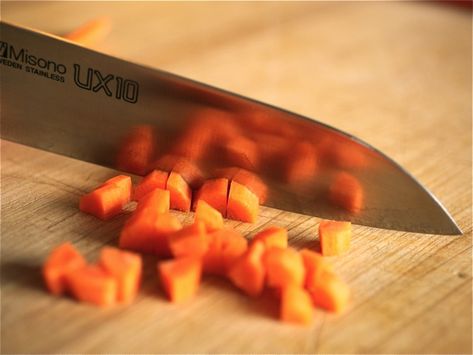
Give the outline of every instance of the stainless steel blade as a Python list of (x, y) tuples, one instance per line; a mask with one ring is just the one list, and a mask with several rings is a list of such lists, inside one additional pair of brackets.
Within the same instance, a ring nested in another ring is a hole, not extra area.
[(223, 167), (236, 166), (250, 170), (262, 179), (268, 188), (267, 206), (325, 218), (350, 220), (354, 223), (376, 227), (424, 233), (461, 234), (460, 229), (438, 200), (396, 163), (366, 143), (324, 124), (293, 113), (165, 72), (135, 64), (90, 50), (53, 36), (1, 22), (0, 27), (1, 125), (2, 138), (94, 163), (142, 174), (169, 161), (169, 157), (183, 156), (199, 167), (207, 177), (217, 176)]

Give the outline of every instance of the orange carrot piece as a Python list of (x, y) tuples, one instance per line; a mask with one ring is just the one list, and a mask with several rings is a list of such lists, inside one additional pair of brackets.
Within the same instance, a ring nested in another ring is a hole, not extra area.
[(181, 175), (185, 181), (189, 184), (192, 189), (196, 189), (200, 187), (205, 179), (201, 170), (195, 163), (188, 159), (184, 157), (176, 155), (168, 154), (159, 158), (154, 164), (155, 167), (165, 171), (177, 173)]
[(263, 261), (263, 257), (265, 249), (264, 244), (260, 242), (257, 242), (252, 244), (246, 252), (239, 258), (235, 262), (229, 269), (228, 276), (232, 283), (249, 295), (253, 297), (260, 295), (263, 290), (266, 271)]
[(205, 225), (207, 232), (212, 232), (216, 230), (222, 229), (224, 227), (224, 223), (223, 218), (220, 212), (209, 205), (206, 201), (201, 199), (197, 203), (197, 207), (196, 209), (194, 222), (201, 222)]
[(120, 213), (125, 205), (130, 201), (131, 189), (131, 177), (122, 175), (108, 180), (102, 185), (91, 192), (82, 196), (80, 199), (79, 206), (80, 210), (101, 219), (106, 220)]
[(242, 136), (237, 136), (224, 143), (222, 147), (223, 157), (227, 162), (229, 164), (237, 166), (244, 169), (253, 170), (257, 170), (259, 165), (259, 150), (258, 146), (255, 141), (250, 138)]
[(196, 293), (200, 284), (202, 269), (202, 263), (199, 258), (185, 257), (162, 262), (159, 263), (157, 267), (161, 282), (166, 293), (171, 302), (177, 303), (186, 301), (192, 298)]
[(264, 264), (267, 271), (267, 282), (268, 286), (281, 289), (289, 285), (294, 285), (302, 288), (305, 280), (305, 270), (303, 260), (300, 254), (295, 250), (291, 248), (282, 249), (273, 247), (266, 250), (264, 257)]
[(355, 177), (345, 172), (342, 172), (336, 175), (329, 188), (329, 199), (332, 204), (345, 210), (352, 213), (358, 213), (363, 207), (364, 194), (362, 185), (360, 183)]
[(148, 172), (150, 164), (156, 151), (156, 136), (153, 127), (148, 125), (142, 125), (133, 127), (121, 143), (117, 156), (117, 169), (140, 175), (144, 175)]
[(198, 201), (203, 200), (222, 214), (222, 216), (226, 216), (227, 204), (227, 200), (229, 181), (225, 178), (214, 179), (206, 180), (198, 191), (195, 195), (194, 202), (196, 208)]
[(260, 241), (264, 243), (266, 248), (276, 247), (281, 248), (287, 248), (288, 242), (288, 237), (286, 228), (272, 226), (274, 227), (269, 227), (258, 233), (253, 237), (253, 242)]
[(125, 303), (130, 303), (135, 297), (138, 291), (142, 270), (142, 260), (140, 255), (110, 247), (105, 247), (101, 249), (99, 262), (101, 267), (111, 275), (114, 277), (117, 283), (117, 301)]
[(106, 17), (100, 17), (87, 22), (64, 36), (64, 38), (68, 39), (86, 46), (93, 46), (99, 44), (108, 36), (110, 32), (112, 27), (112, 23), (110, 18)]
[(169, 212), (170, 204), (170, 192), (159, 188), (155, 188), (155, 189), (151, 191), (141, 198), (137, 205), (134, 214), (140, 213), (145, 210), (152, 212), (156, 215), (165, 213)]
[(192, 191), (190, 187), (180, 174), (171, 171), (167, 181), (166, 187), (170, 192), (171, 204), (171, 208), (186, 212), (190, 211), (192, 199)]
[(319, 227), (319, 236), (321, 247), (322, 254), (325, 256), (336, 256), (341, 254), (345, 252), (349, 249), (350, 245), (351, 233), (351, 222), (344, 222), (324, 220), (320, 222)]
[(347, 308), (350, 297), (350, 290), (348, 287), (338, 276), (331, 272), (323, 272), (315, 281), (308, 290), (311, 296), (313, 303), (317, 306), (336, 313), (342, 313)]
[(87, 265), (67, 275), (67, 282), (74, 297), (80, 301), (92, 303), (99, 306), (107, 306), (112, 305), (116, 302), (117, 296), (117, 283), (116, 279), (99, 266), (93, 265)]
[(206, 235), (205, 226), (202, 222), (198, 222), (185, 227), (168, 236), (168, 242), (173, 256), (178, 257), (197, 256), (199, 257), (205, 254), (208, 248), (208, 239)]
[(303, 325), (309, 325), (313, 319), (314, 311), (310, 295), (307, 291), (300, 287), (293, 285), (289, 285), (283, 289), (281, 298), (280, 315), (281, 320), (285, 322), (302, 324)]
[(266, 185), (260, 177), (255, 173), (251, 172), (247, 170), (236, 167), (228, 167), (226, 168), (221, 168), (216, 170), (213, 175), (219, 178), (225, 178), (230, 181), (235, 181), (240, 184), (245, 186), (255, 194), (258, 196), (259, 204), (263, 204), (267, 201), (268, 195), (268, 190)]
[(259, 210), (258, 197), (251, 191), (247, 187), (236, 182), (232, 180), (230, 188), (227, 205), (227, 217), (231, 219), (252, 223), (256, 222)]
[(135, 213), (126, 223), (121, 232), (119, 240), (119, 247), (143, 253), (155, 254), (160, 256), (167, 257), (171, 255), (168, 242), (168, 235), (182, 228), (180, 221), (175, 215), (168, 213), (161, 214), (154, 212), (149, 212), (149, 210), (144, 210), (145, 212)]
[(215, 232), (208, 234), (208, 249), (203, 258), (203, 267), (205, 273), (225, 276), (237, 259), (245, 253), (248, 247), (248, 242), (241, 234), (234, 230), (228, 228), (215, 231)]
[(333, 268), (331, 264), (324, 259), (322, 255), (318, 253), (305, 248), (300, 251), (300, 253), (303, 259), (305, 270), (306, 277), (305, 280), (305, 288), (310, 289), (314, 283), (315, 284), (322, 273), (327, 272), (333, 272)]
[(141, 180), (139, 184), (135, 188), (133, 198), (136, 201), (138, 201), (151, 191), (157, 188), (164, 190), (166, 189), (166, 184), (168, 177), (169, 173), (165, 171), (158, 170), (154, 170)]
[(85, 266), (86, 262), (80, 253), (73, 247), (71, 243), (66, 242), (53, 249), (44, 264), (42, 269), (42, 273), (47, 287), (50, 292), (55, 295), (61, 295), (67, 290), (66, 276), (76, 270)]

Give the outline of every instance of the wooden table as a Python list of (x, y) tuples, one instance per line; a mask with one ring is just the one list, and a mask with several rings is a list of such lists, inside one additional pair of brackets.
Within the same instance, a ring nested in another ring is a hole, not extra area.
[[(277, 304), (267, 296), (254, 300), (243, 296), (225, 281), (209, 278), (204, 281), (196, 300), (177, 307), (167, 302), (155, 279), (155, 259), (146, 258), (145, 281), (137, 301), (132, 306), (99, 309), (64, 298), (55, 298), (45, 292), (39, 267), (51, 248), (63, 241), (71, 241), (92, 261), (103, 244), (115, 245), (124, 217), (105, 223), (78, 212), (78, 197), (114, 173), (109, 169), (2, 141), (1, 228), (1, 319), (2, 353), (136, 353), (181, 352), (362, 353), (472, 353), (471, 214), (471, 17), (457, 8), (434, 4), (354, 2), (252, 3), (27, 3), (3, 2), (2, 19), (61, 34), (95, 16), (109, 14), (114, 21), (114, 30), (101, 50), (238, 92), (324, 121), (356, 135), (384, 151), (411, 172), (443, 202), (465, 233), (460, 237), (413, 234), (355, 226), (351, 252), (345, 256), (333, 259), (336, 269), (352, 287), (353, 297), (349, 311), (339, 317), (317, 310), (314, 324), (306, 329), (277, 322)], [(293, 247), (314, 245), (318, 219), (264, 208), (256, 225), (227, 222), (249, 236), (267, 224), (287, 226)], [(178, 214), (183, 221), (193, 218)]]

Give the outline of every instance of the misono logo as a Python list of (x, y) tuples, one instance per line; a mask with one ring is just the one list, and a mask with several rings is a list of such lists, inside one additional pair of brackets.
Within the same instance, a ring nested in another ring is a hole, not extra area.
[(46, 59), (36, 55), (29, 53), (28, 49), (23, 48), (17, 49), (14, 46), (2, 41), (0, 44), (0, 57), (8, 59), (15, 62), (46, 70), (58, 74), (65, 74), (67, 70), (66, 66), (51, 60)]

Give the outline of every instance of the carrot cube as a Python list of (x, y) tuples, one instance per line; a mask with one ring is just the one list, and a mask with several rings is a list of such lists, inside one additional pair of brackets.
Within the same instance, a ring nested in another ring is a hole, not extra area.
[(307, 291), (300, 287), (293, 285), (289, 285), (283, 289), (281, 298), (280, 315), (281, 320), (285, 322), (296, 323), (306, 325), (310, 324), (313, 319), (314, 311), (310, 295)]
[(227, 217), (233, 219), (242, 221), (252, 223), (256, 222), (259, 209), (259, 205), (258, 198), (254, 193), (245, 186), (238, 183), (234, 181), (232, 181), (230, 186), (230, 190), (228, 198), (227, 207)]
[(166, 189), (166, 184), (168, 177), (169, 173), (164, 171), (158, 170), (153, 170), (152, 172), (143, 178), (139, 184), (135, 187), (133, 199), (137, 202), (147, 194), (156, 188), (164, 190)]
[(207, 232), (212, 232), (223, 228), (224, 224), (223, 218), (220, 212), (209, 205), (206, 201), (201, 199), (197, 202), (197, 206), (195, 214), (195, 222), (201, 222), (205, 225)]
[(200, 257), (205, 254), (208, 248), (208, 239), (206, 235), (205, 224), (198, 222), (185, 227), (169, 235), (168, 238), (169, 245), (172, 253), (175, 257), (196, 256)]
[(202, 270), (202, 264), (200, 259), (191, 257), (185, 257), (162, 262), (160, 262), (157, 267), (158, 271), (163, 287), (171, 302), (177, 303), (186, 301), (192, 298), (197, 291), (200, 282)]
[(194, 199), (194, 206), (196, 209), (198, 201), (202, 200), (206, 202), (211, 206), (222, 214), (222, 216), (226, 216), (227, 206), (227, 200), (229, 181), (225, 178), (214, 179), (206, 180), (201, 187), (197, 192)]
[(116, 302), (117, 296), (117, 283), (116, 279), (99, 266), (93, 265), (88, 265), (74, 271), (67, 275), (67, 282), (74, 297), (80, 301), (87, 302), (100, 306), (107, 306), (112, 305)]
[(86, 262), (80, 253), (68, 242), (66, 242), (58, 246), (51, 252), (43, 266), (42, 272), (48, 289), (52, 294), (57, 295), (63, 294), (67, 290), (66, 276), (76, 270), (85, 266)]
[(145, 213), (151, 213), (155, 215), (161, 214), (168, 213), (170, 208), (170, 192), (159, 188), (155, 188), (142, 197), (138, 203), (134, 212), (134, 214), (139, 214), (143, 211), (148, 211)]
[(347, 307), (350, 296), (350, 291), (348, 287), (338, 276), (331, 272), (323, 272), (310, 286), (308, 290), (312, 298), (313, 303), (317, 306), (336, 313), (342, 313)]
[(105, 247), (101, 250), (99, 262), (101, 267), (114, 277), (117, 283), (117, 300), (120, 302), (129, 303), (134, 299), (137, 293), (141, 279), (142, 267), (142, 261), (140, 255), (110, 247)]
[(180, 174), (175, 172), (171, 172), (168, 178), (167, 182), (166, 187), (170, 192), (170, 202), (171, 208), (179, 210), (185, 212), (189, 212), (191, 207), (192, 197), (192, 190), (188, 184)]
[(288, 242), (288, 237), (286, 228), (276, 227), (273, 226), (265, 229), (257, 234), (253, 237), (253, 241), (262, 241), (265, 245), (266, 248), (276, 247), (281, 248), (287, 248)]
[(303, 259), (305, 270), (306, 271), (305, 286), (306, 288), (310, 289), (323, 272), (332, 272), (333, 268), (331, 264), (326, 261), (321, 254), (315, 252), (308, 249), (301, 249), (300, 253)]
[(319, 227), (319, 236), (321, 247), (322, 254), (325, 256), (336, 256), (348, 251), (350, 246), (351, 232), (351, 222), (344, 222), (324, 220), (320, 222)]
[(305, 279), (305, 270), (302, 257), (297, 251), (291, 248), (282, 249), (273, 247), (266, 250), (264, 257), (264, 262), (267, 273), (267, 282), (268, 286), (281, 289), (289, 285), (294, 285), (299, 287), (303, 286)]

